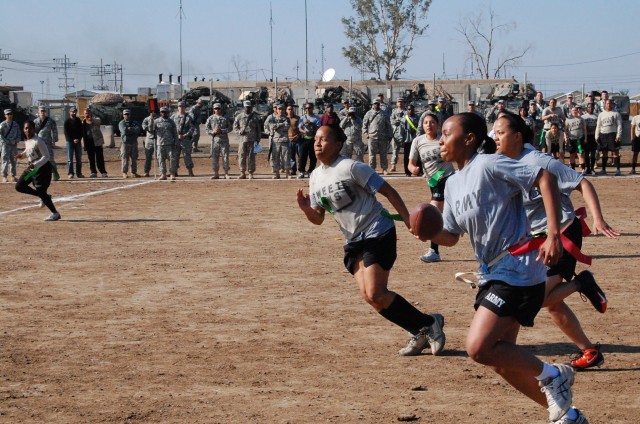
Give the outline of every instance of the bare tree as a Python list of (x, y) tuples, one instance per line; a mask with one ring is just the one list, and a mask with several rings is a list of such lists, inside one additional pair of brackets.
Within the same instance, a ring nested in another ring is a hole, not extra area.
[(404, 70), (404, 66), (411, 56), (415, 39), (423, 34), (428, 27), (425, 23), (431, 0), (351, 0), (351, 4), (356, 16), (342, 19), (347, 37), (352, 43), (342, 49), (344, 55), (349, 61), (352, 67), (375, 74), (378, 79), (392, 80), (397, 79)]
[(248, 80), (249, 70), (249, 61), (245, 60), (239, 55), (233, 55), (231, 58), (231, 63), (237, 75), (239, 81)]
[(469, 47), (473, 65), (483, 79), (499, 78), (501, 71), (506, 71), (506, 67), (516, 67), (531, 48), (531, 44), (519, 49), (508, 46), (498, 53), (496, 52), (499, 42), (505, 39), (507, 34), (517, 27), (514, 21), (499, 24), (494, 11), (491, 7), (488, 12), (488, 20), (483, 11), (473, 13), (462, 18), (456, 29)]

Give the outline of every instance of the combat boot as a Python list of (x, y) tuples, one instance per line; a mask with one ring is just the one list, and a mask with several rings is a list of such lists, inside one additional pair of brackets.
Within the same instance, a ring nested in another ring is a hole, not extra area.
[(195, 176), (193, 172), (193, 168), (189, 168), (188, 171), (188, 175), (189, 177), (193, 177)]
[(172, 181), (175, 181), (177, 176), (177, 173), (173, 174), (172, 173), (169, 179)]
[(219, 173), (216, 171), (215, 170), (213, 177), (212, 175), (211, 179), (219, 179)]
[(224, 176), (225, 178), (226, 179), (230, 179), (230, 175), (229, 174), (225, 172)]
[(132, 175), (134, 178), (139, 178), (142, 177), (138, 174), (134, 172)]
[(249, 179), (252, 180), (253, 180), (254, 176), (253, 177), (253, 173), (249, 173)]
[(127, 173), (123, 173), (123, 178), (125, 179), (129, 178), (128, 177)]
[(245, 179), (247, 178), (245, 172), (241, 172), (240, 177), (239, 175), (238, 179)]
[(275, 172), (272, 178), (273, 179), (280, 179), (280, 174), (279, 172)]
[(167, 180), (167, 176), (166, 173), (162, 173), (161, 177), (159, 177), (159, 180)]

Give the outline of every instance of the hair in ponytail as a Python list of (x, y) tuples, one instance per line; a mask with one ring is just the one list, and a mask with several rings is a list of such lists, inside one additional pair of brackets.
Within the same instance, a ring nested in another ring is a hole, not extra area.
[(496, 152), (497, 147), (495, 142), (487, 133), (487, 128), (484, 119), (475, 113), (465, 112), (455, 116), (459, 117), (459, 121), (464, 133), (471, 133), (475, 135), (476, 141), (476, 152), (483, 154), (491, 154)]

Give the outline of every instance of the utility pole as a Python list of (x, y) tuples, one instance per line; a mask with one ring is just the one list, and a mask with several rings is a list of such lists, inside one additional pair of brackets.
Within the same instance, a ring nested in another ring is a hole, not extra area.
[[(123, 86), (122, 82), (123, 74), (123, 69), (121, 64), (116, 64), (115, 60), (112, 68), (110, 72), (109, 70), (109, 74), (113, 74), (114, 78), (107, 81), (114, 83), (113, 88), (114, 86), (114, 91), (119, 92), (121, 95)], [(120, 77), (118, 77), (118, 74), (120, 74)], [(111, 65), (106, 65), (109, 66)]]
[(182, 51), (182, 19), (184, 12), (183, 14), (182, 0), (180, 0), (179, 16), (180, 24), (180, 40), (179, 38), (180, 44), (180, 76), (179, 80), (182, 81), (183, 70)]
[(41, 101), (44, 100), (44, 85), (45, 81), (43, 80), (40, 81), (41, 87)]
[[(11, 54), (2, 54), (2, 49), (0, 49), (0, 60), (8, 60), (10, 55)], [(2, 81), (2, 73), (3, 69), (0, 69), (0, 81)]]
[(321, 44), (321, 71), (320, 69), (321, 75), (322, 75), (325, 69), (324, 60), (324, 44)]
[(270, 28), (270, 48), (271, 70), (271, 81), (274, 81), (274, 72), (273, 47), (273, 26), (274, 22), (272, 16), (272, 6), (270, 1), (270, 22), (269, 20)]
[(305, 101), (309, 101), (308, 92), (308, 36), (307, 13), (307, 0), (305, 0)]
[(75, 88), (74, 82), (74, 78), (70, 78), (68, 75), (68, 69), (75, 67), (78, 64), (75, 62), (71, 63), (65, 54), (64, 58), (55, 58), (53, 59), (56, 66), (53, 67), (53, 70), (57, 72), (62, 72), (63, 76), (60, 80), (59, 87), (60, 88), (64, 89), (65, 99), (70, 88)]
[(92, 69), (95, 69), (95, 73), (92, 73), (91, 76), (98, 76), (100, 79), (100, 84), (92, 86), (94, 89), (103, 90), (108, 90), (108, 86), (105, 82), (105, 77), (111, 74), (110, 65), (104, 66), (101, 58), (101, 64), (98, 66), (91, 66)]

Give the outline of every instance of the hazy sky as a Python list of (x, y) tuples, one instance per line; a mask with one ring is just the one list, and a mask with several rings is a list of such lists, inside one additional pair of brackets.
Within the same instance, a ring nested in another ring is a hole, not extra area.
[[(631, 95), (640, 93), (640, 44), (635, 36), (640, 8), (638, 0), (604, 1), (586, 0), (579, 1), (453, 0), (433, 0), (428, 19), (429, 30), (417, 43), (403, 79), (432, 79), (434, 72), (437, 77), (461, 78), (470, 74), (468, 49), (455, 29), (461, 17), (493, 7), (499, 22), (515, 22), (517, 26), (511, 33), (497, 37), (496, 55), (510, 46), (516, 48), (530, 44), (534, 47), (518, 67), (507, 72), (522, 82), (526, 71), (528, 79), (547, 95), (570, 90), (580, 90), (584, 82), (586, 89), (629, 90)], [(91, 89), (101, 81), (96, 75), (99, 62), (123, 65), (125, 92), (137, 92), (138, 87), (155, 87), (159, 73), (178, 75), (180, 71), (180, 37), (179, 0), (24, 0), (0, 25), (0, 47), (2, 55), (9, 55), (9, 60), (0, 60), (2, 84), (22, 85), (38, 99), (43, 89), (47, 98), (60, 98), (63, 90), (59, 88), (61, 73), (53, 70), (53, 59), (66, 57), (78, 66), (69, 70), (68, 76), (75, 79), (75, 89)], [(232, 59), (250, 68), (249, 80), (263, 80), (271, 77), (269, 9), (271, 3), (273, 18), (273, 42), (274, 74), (279, 80), (305, 78), (305, 0), (183, 0), (182, 39), (182, 65), (184, 79), (238, 79)], [(353, 14), (348, 0), (307, 0), (308, 32), (308, 70), (310, 79), (319, 79), (323, 68), (336, 68), (336, 79), (361, 78), (359, 71), (352, 68), (342, 56), (341, 49), (347, 42), (340, 18)]]

